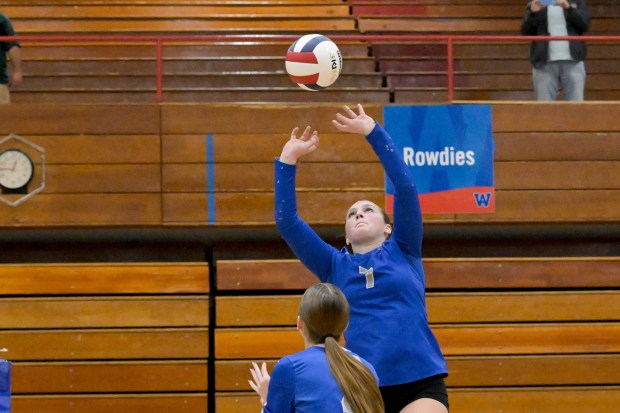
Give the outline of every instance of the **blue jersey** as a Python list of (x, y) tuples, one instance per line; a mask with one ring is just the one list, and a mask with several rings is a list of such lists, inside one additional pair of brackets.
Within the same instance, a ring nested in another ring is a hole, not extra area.
[(436, 375), (447, 375), (447, 367), (437, 341), (428, 324), (425, 300), (425, 279), (421, 256), (422, 234), (422, 218), (417, 191), (404, 162), (389, 136), (380, 125), (376, 125), (367, 138), (378, 157), (395, 189), (394, 206), (394, 230), (392, 236), (376, 249), (364, 254), (350, 254), (345, 248), (339, 250), (324, 242), (297, 214), (295, 191), (295, 165), (287, 165), (275, 159), (275, 217), (278, 230), (296, 255), (321, 281), (335, 284), (343, 291), (350, 303), (351, 311), (349, 327), (345, 333), (346, 347), (370, 362), (377, 371), (380, 386), (403, 384)]
[[(349, 409), (345, 409), (344, 396), (329, 367), (325, 353), (324, 345), (316, 345), (308, 348), (300, 352), (283, 357), (275, 366), (270, 381), (266, 404), (263, 408), (263, 413), (314, 413), (318, 412), (349, 413)], [(371, 371), (376, 378), (376, 373), (369, 363), (353, 354), (353, 356), (361, 360)]]

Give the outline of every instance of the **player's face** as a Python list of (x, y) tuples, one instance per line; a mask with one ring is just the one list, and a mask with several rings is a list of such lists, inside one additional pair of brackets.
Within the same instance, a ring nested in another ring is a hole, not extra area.
[(367, 243), (376, 240), (384, 241), (391, 230), (390, 225), (385, 223), (383, 214), (381, 208), (373, 202), (367, 200), (363, 200), (357, 202), (350, 207), (346, 214), (345, 231), (348, 242), (353, 244), (358, 243)]

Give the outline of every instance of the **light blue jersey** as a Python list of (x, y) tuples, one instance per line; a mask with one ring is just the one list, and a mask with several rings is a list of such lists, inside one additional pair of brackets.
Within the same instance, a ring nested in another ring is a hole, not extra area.
[[(324, 345), (310, 347), (300, 352), (283, 357), (276, 365), (271, 376), (266, 404), (263, 408), (263, 413), (315, 413), (319, 412), (342, 413), (351, 413), (345, 400), (342, 392), (331, 372), (326, 358)], [(353, 355), (362, 361), (376, 377), (376, 372), (368, 362)]]
[(437, 341), (428, 324), (425, 301), (425, 279), (421, 256), (422, 234), (422, 218), (417, 191), (404, 162), (389, 136), (377, 123), (367, 139), (375, 151), (395, 189), (394, 206), (394, 234), (378, 248), (365, 254), (350, 254), (345, 248), (339, 250), (324, 242), (297, 214), (295, 191), (295, 179), (296, 167), (275, 160), (275, 218), (278, 229), (295, 254), (321, 281), (333, 283), (343, 291), (351, 307), (350, 324), (345, 333), (346, 347), (372, 364), (377, 371), (380, 387), (407, 383), (435, 375), (447, 375), (447, 367)]

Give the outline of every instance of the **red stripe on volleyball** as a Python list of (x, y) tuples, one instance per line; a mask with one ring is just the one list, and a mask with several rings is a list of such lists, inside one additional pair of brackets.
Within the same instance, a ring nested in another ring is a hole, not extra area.
[(290, 62), (303, 63), (313, 63), (317, 65), (318, 61), (315, 54), (311, 52), (298, 52), (288, 51), (286, 56), (286, 60)]
[(289, 74), (289, 76), (293, 82), (303, 84), (313, 84), (317, 82), (319, 77), (319, 73), (305, 76), (297, 76)]

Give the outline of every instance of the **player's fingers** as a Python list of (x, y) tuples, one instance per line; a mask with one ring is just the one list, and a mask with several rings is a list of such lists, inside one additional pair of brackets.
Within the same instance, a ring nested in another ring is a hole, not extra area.
[(358, 103), (357, 106), (358, 111), (359, 115), (360, 116), (366, 115), (365, 114), (364, 110), (362, 106), (362, 105)]
[(258, 387), (255, 383), (250, 380), (248, 380), (248, 382), (250, 386), (254, 391), (258, 393)]
[(254, 381), (256, 382), (258, 381), (257, 379), (257, 375), (254, 369), (250, 369), (250, 372)]
[(268, 374), (267, 367), (265, 362), (263, 362), (262, 365), (262, 372), (264, 377), (268, 377), (269, 376)]
[(291, 140), (292, 140), (297, 138), (298, 130), (299, 132), (299, 127), (296, 127), (292, 130), (291, 135)]
[(255, 382), (257, 383), (259, 382), (260, 374), (260, 370), (255, 362), (253, 362), (253, 368), (250, 369), (251, 374)]
[(345, 128), (348, 128), (348, 126), (339, 122), (336, 120), (332, 120), (332, 124), (339, 130), (343, 131), (347, 129)]
[(339, 113), (336, 114), (336, 119), (339, 123), (344, 124), (350, 124), (353, 119), (349, 117), (347, 117)]
[(309, 126), (307, 126), (304, 130), (300, 138), (301, 140), (306, 141), (307, 141), (310, 136), (311, 127)]
[(313, 134), (312, 138), (314, 143), (314, 146), (317, 147), (319, 146), (319, 142), (320, 142), (318, 133), (316, 130)]
[(347, 117), (351, 118), (355, 118), (357, 116), (355, 113), (349, 106), (345, 105), (344, 104), (343, 109)]

